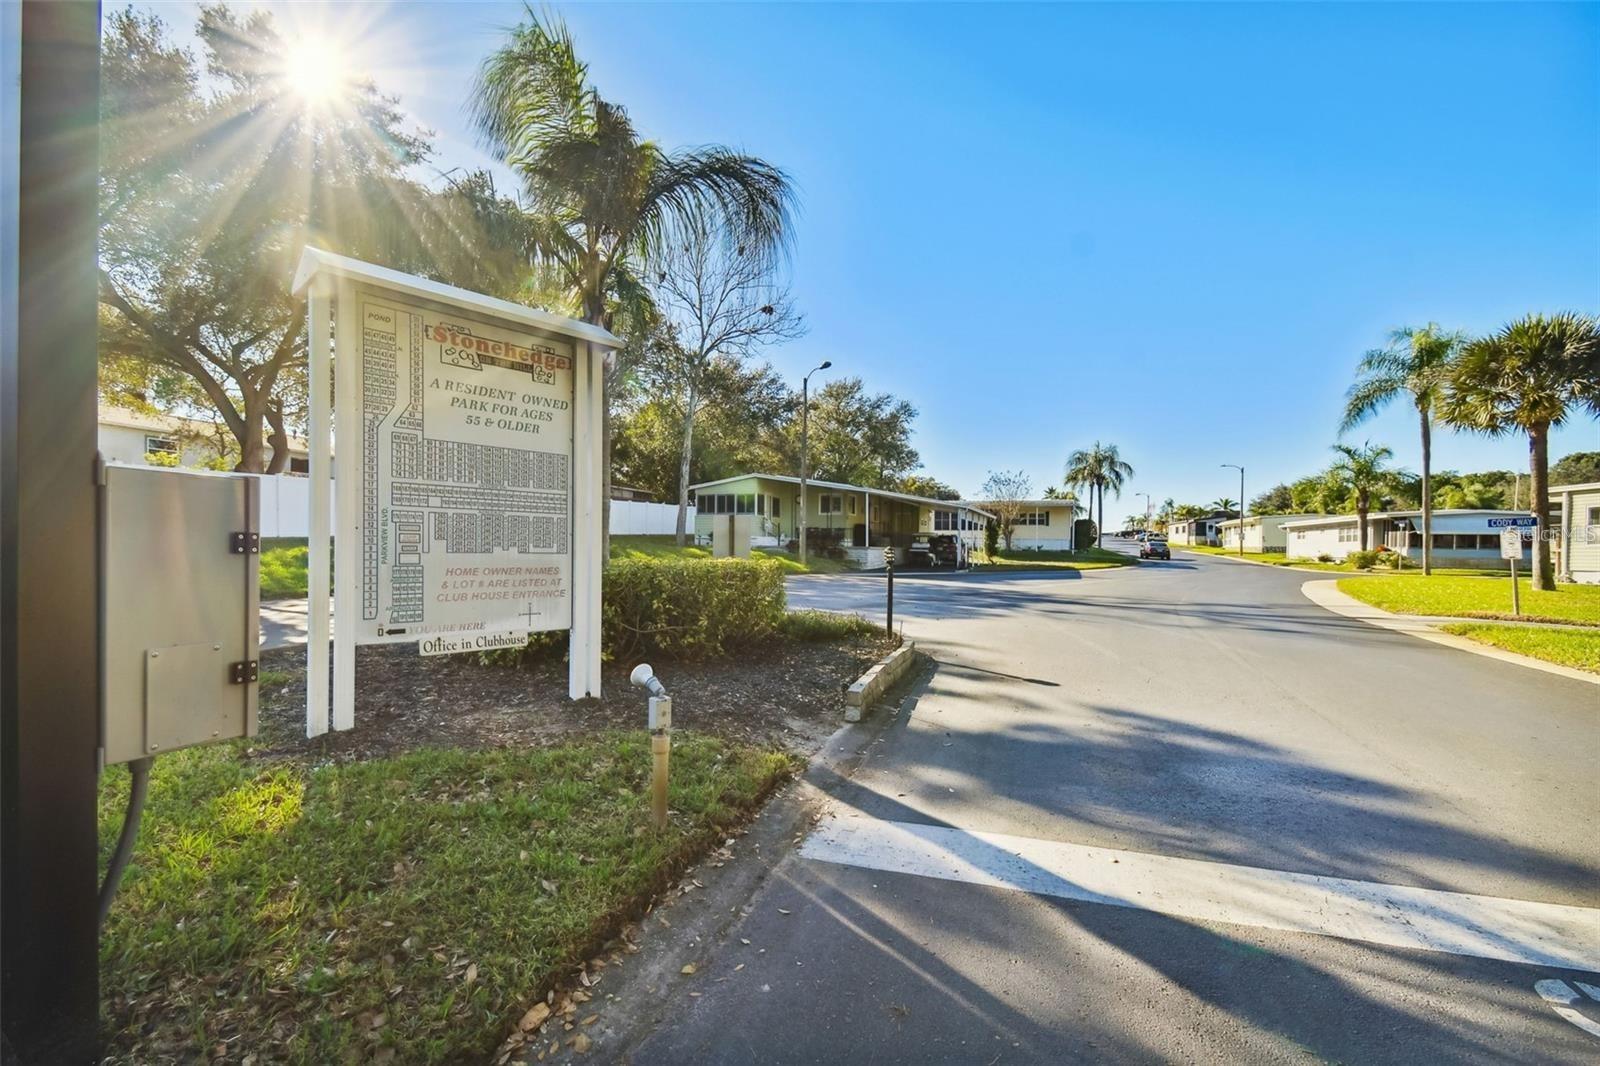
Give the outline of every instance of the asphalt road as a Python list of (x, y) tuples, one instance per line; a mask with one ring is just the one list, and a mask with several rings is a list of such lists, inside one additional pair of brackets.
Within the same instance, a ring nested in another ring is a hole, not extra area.
[[(832, 781), (833, 809), (749, 903), (749, 913), (691, 981), (695, 995), (628, 1056), (633, 1063), (1596, 1062), (1600, 1054), (1600, 1000), (1600, 795), (1600, 688), (1380, 630), (1314, 607), (1298, 590), (1312, 575), (1180, 554), (1171, 563), (1073, 575), (978, 575), (897, 581), (897, 617), (939, 664), (850, 779)], [(879, 613), (884, 592), (880, 577), (795, 578), (792, 604)], [(1534, 991), (1537, 981), (1559, 981), (1575, 1003), (1552, 1003)]]

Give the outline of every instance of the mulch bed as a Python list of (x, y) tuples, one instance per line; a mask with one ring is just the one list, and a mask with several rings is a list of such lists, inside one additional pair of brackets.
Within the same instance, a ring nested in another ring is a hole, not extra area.
[[(259, 758), (293, 758), (313, 761), (367, 759), (425, 747), (499, 747), (547, 744), (586, 731), (645, 728), (646, 696), (627, 682), (633, 662), (605, 664), (602, 700), (574, 702), (567, 699), (567, 663), (555, 656), (520, 667), (482, 666), (473, 655), (421, 657), (413, 644), (364, 646), (357, 649), (355, 729), (305, 739), (305, 652), (300, 646), (264, 652), (260, 668), (275, 677), (261, 688), (258, 737), (249, 754)], [(808, 755), (842, 723), (844, 690), (893, 645), (886, 639), (859, 639), (835, 643), (775, 641), (746, 648), (724, 659), (690, 662), (658, 660), (652, 663), (673, 698), (673, 726), (742, 742), (776, 746)]]

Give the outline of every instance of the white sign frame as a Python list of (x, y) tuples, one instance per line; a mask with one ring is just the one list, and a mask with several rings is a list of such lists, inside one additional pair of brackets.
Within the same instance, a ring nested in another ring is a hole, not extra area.
[(1506, 560), (1519, 561), (1523, 558), (1526, 546), (1523, 529), (1518, 527), (1505, 527), (1500, 530), (1501, 548), (1501, 557)]
[[(312, 248), (305, 249), (292, 288), (307, 297), (310, 407), (310, 548), (308, 564), (307, 736), (354, 726), (355, 648), (359, 626), (356, 577), (361, 529), (360, 494), (362, 453), (360, 445), (332, 449), (331, 437), (334, 397), (344, 397), (350, 407), (358, 393), (359, 368), (355, 359), (334, 360), (337, 336), (360, 337), (358, 289), (397, 301), (439, 305), (520, 333), (559, 340), (573, 349), (570, 566), (571, 607), (569, 697), (575, 699), (601, 696), (600, 632), (603, 411), (603, 374), (621, 341), (600, 327)], [(331, 708), (328, 648), (330, 572), (340, 574), (341, 592), (334, 599)], [(348, 424), (357, 424), (352, 410)]]

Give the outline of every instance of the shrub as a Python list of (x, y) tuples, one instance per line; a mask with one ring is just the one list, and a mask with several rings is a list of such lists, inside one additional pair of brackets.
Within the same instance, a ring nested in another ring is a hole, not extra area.
[[(684, 659), (716, 657), (742, 644), (759, 641), (778, 631), (785, 618), (784, 564), (774, 560), (665, 558), (612, 560), (603, 576), (601, 632), (604, 653), (612, 659), (630, 659), (659, 654)], [(481, 663), (513, 666), (566, 652), (567, 632), (535, 634), (525, 648), (479, 654)]]
[(862, 637), (879, 637), (885, 635), (882, 627), (857, 615), (810, 609), (786, 612), (779, 625), (780, 632), (792, 639), (807, 641), (831, 641)]
[(1317, 555), (1316, 560), (1322, 563), (1332, 563), (1336, 561), (1331, 554), (1324, 552)]
[(786, 601), (783, 565), (771, 560), (737, 560), (662, 559), (614, 562), (605, 571), (603, 587), (602, 634), (607, 651), (617, 659), (656, 653), (691, 658), (721, 655), (734, 645), (761, 639), (774, 633), (783, 619)]
[(984, 554), (992, 559), (998, 552), (1000, 531), (997, 523), (991, 520), (986, 522), (984, 530)]
[(1386, 551), (1381, 554), (1380, 563), (1398, 571), (1416, 565), (1403, 553), (1395, 551)]
[(1347, 560), (1355, 569), (1371, 569), (1377, 562), (1381, 553), (1375, 550), (1358, 550), (1348, 553)]

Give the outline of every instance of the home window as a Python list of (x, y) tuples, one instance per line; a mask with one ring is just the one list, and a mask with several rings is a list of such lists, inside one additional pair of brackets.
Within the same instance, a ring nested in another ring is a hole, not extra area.
[(756, 514), (765, 516), (767, 512), (766, 503), (767, 505), (767, 497), (764, 493), (756, 496)]
[(843, 512), (842, 497), (838, 494), (824, 493), (819, 495), (819, 513), (825, 515), (839, 514)]
[(171, 438), (146, 435), (145, 440), (145, 451), (170, 454), (178, 454), (181, 450), (179, 442)]
[(947, 531), (954, 528), (954, 524), (955, 512), (947, 510), (935, 510), (933, 516), (933, 526), (936, 531)]
[(720, 514), (728, 514), (733, 513), (733, 505), (734, 497), (730, 494), (718, 494), (716, 497), (716, 508), (715, 513)]
[(1432, 546), (1434, 550), (1453, 550), (1457, 547), (1456, 542), (1456, 536), (1453, 534), (1432, 534)]
[(848, 510), (849, 514), (853, 515), (857, 513), (857, 502), (856, 497), (852, 496), (848, 498)]
[(781, 498), (775, 495), (771, 497), (771, 516), (774, 518), (781, 518)]
[(309, 460), (305, 458), (297, 458), (291, 457), (289, 464), (290, 473), (309, 474)]
[(754, 513), (755, 507), (755, 498), (754, 494), (741, 494), (736, 497), (736, 514), (750, 514)]

